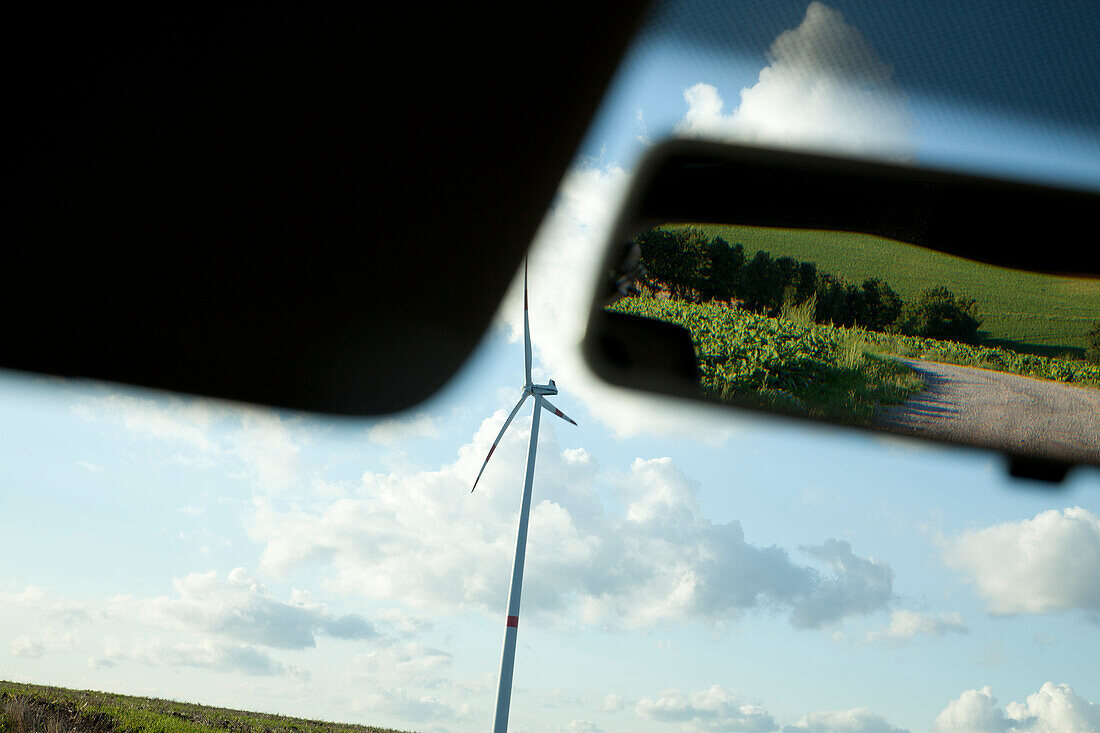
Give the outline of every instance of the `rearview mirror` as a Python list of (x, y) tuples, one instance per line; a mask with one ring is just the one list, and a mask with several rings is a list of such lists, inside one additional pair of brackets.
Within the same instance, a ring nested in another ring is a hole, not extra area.
[(586, 359), (597, 374), (618, 385), (728, 404), (736, 407), (1003, 451), (1015, 457), (1016, 468), (1058, 479), (1072, 463), (1100, 464), (1100, 282), (1094, 249), (1075, 237), (1093, 230), (1100, 195), (904, 166), (691, 141), (673, 141), (656, 148), (640, 168), (613, 232), (584, 344)]

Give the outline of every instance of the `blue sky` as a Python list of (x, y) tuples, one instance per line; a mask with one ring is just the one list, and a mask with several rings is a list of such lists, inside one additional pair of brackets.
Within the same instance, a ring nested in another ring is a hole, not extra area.
[[(576, 354), (589, 284), (584, 278), (637, 159), (652, 141), (673, 133), (809, 147), (1096, 185), (1100, 178), (1097, 131), (1058, 133), (1078, 108), (1042, 118), (1047, 89), (1030, 82), (1001, 105), (952, 104), (928, 86), (945, 72), (921, 68), (911, 52), (930, 20), (914, 11), (912, 35), (899, 34), (870, 5), (769, 4), (737, 16), (728, 10), (663, 18), (680, 36), (647, 30), (623, 67), (531, 251), (531, 295), (537, 381), (553, 376), (563, 392), (554, 402), (581, 425), (543, 421), (511, 720), (515, 731), (1001, 731), (1100, 730), (1100, 634), (1100, 471), (1079, 470), (1058, 490), (1010, 481), (997, 455), (814, 427), (620, 392), (594, 381)], [(491, 718), (529, 417), (521, 412), (473, 496), (467, 489), (522, 383), (521, 294), (514, 285), (482, 347), (451, 384), (422, 407), (385, 421), (331, 420), (103, 385), (6, 374), (0, 380), (0, 437), (8, 447), (0, 483), (0, 678), (154, 695), (236, 707), (433, 731), (481, 731)], [(1003, 60), (989, 43), (988, 60), (971, 60), (957, 47), (940, 60), (951, 83), (970, 74), (1003, 93), (981, 70)], [(818, 73), (823, 52), (850, 76)], [(1004, 106), (1014, 98), (1027, 113), (1026, 126)], [(961, 28), (985, 18), (975, 11), (954, 21)], [(1036, 23), (1020, 9), (1014, 23)]]

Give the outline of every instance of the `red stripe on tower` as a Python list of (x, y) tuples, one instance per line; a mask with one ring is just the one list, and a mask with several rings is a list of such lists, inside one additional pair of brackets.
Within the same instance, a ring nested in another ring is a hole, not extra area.
[(518, 616), (511, 616), (511, 615), (507, 617), (506, 627), (518, 628), (518, 620), (519, 622)]

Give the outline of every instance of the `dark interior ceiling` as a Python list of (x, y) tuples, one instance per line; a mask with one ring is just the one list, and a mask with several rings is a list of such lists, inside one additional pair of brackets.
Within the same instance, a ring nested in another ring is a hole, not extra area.
[(644, 2), (566, 3), (547, 5), (539, 17), (445, 5), (406, 5), (382, 14), (366, 4), (263, 3), (156, 3), (127, 7), (27, 5), (4, 20), (6, 147), (0, 227), (5, 252), (0, 302), (5, 318), (0, 367), (91, 378), (338, 414), (378, 414), (410, 407), (441, 387), (470, 353), (489, 323), (641, 17)]

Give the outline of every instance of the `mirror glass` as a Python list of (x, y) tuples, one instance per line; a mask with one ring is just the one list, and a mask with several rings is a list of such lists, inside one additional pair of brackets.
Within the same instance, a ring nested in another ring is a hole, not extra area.
[[(628, 206), (610, 262), (616, 275), (614, 296), (597, 302), (602, 312), (676, 325), (690, 333), (699, 397), (739, 407), (1001, 450), (1011, 454), (1075, 463), (1100, 463), (1100, 280), (1092, 273), (1041, 272), (1001, 266), (871, 233), (830, 228), (764, 226), (688, 219), (646, 224), (637, 207)], [(928, 209), (908, 217), (913, 222), (934, 222), (922, 231), (947, 230)], [(634, 203), (651, 198), (651, 190), (635, 190)], [(911, 228), (900, 216), (897, 230)], [(950, 237), (939, 235), (935, 242), (950, 244)], [(971, 238), (976, 230), (972, 221), (965, 229)], [(661, 390), (660, 379), (645, 386)], [(1003, 221), (996, 234), (1006, 236)]]

